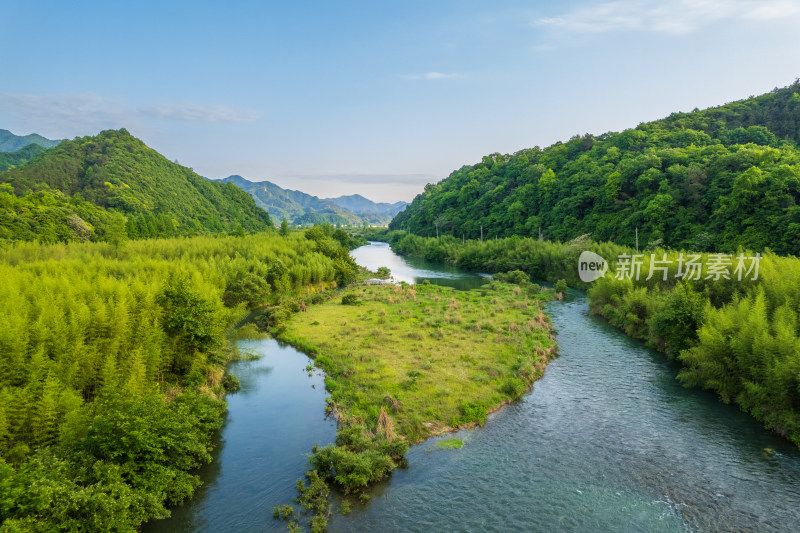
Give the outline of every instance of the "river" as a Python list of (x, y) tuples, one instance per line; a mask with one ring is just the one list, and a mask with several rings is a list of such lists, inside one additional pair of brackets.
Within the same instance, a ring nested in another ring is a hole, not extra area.
[[(372, 491), (372, 501), (344, 516), (334, 513), (328, 528), (335, 531), (800, 531), (800, 453), (789, 443), (769, 433), (749, 417), (704, 391), (684, 389), (674, 378), (678, 368), (589, 313), (584, 292), (570, 291), (565, 301), (548, 303), (561, 353), (526, 397), (490, 416), (484, 428), (460, 432), (464, 448), (438, 451), (433, 440), (411, 448), (408, 465)], [(242, 392), (229, 396), (229, 410), (218, 457), (202, 474), (206, 484), (191, 502), (173, 511), (173, 518), (150, 524), (146, 531), (260, 531), (284, 528), (270, 517), (273, 505), (290, 501), (294, 494), (293, 482), (304, 473), (304, 455), (314, 443), (324, 444), (333, 440), (334, 428), (323, 416), (324, 394), (320, 375), (306, 375), (307, 356), (269, 340), (246, 343), (246, 348), (263, 354), (259, 361), (233, 363), (231, 370), (242, 380)], [(468, 289), (485, 281), (481, 277), (397, 257), (385, 244), (375, 243), (352, 251), (357, 262), (371, 269), (388, 265), (397, 279), (410, 282), (427, 279), (434, 283)]]

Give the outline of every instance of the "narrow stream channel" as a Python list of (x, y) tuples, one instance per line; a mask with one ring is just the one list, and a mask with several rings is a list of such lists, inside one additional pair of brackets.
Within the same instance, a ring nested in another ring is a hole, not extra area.
[[(410, 449), (408, 466), (372, 492), (372, 501), (344, 516), (334, 514), (328, 528), (336, 531), (800, 531), (800, 454), (792, 445), (762, 429), (754, 420), (703, 391), (683, 389), (674, 378), (677, 369), (658, 355), (589, 314), (584, 293), (571, 291), (566, 301), (548, 304), (561, 352), (528, 396), (492, 415), (484, 428), (459, 433), (465, 444), (461, 450), (436, 450), (432, 440)], [(173, 511), (173, 518), (151, 524), (145, 531), (263, 531), (284, 528), (271, 519), (271, 508), (294, 497), (293, 483), (305, 471), (304, 455), (314, 443), (331, 442), (335, 427), (323, 418), (324, 393), (321, 376), (305, 374), (306, 356), (269, 340), (246, 344), (264, 356), (258, 361), (235, 363), (230, 369), (242, 379), (242, 392), (229, 396), (229, 411), (217, 460), (202, 473), (206, 485), (190, 503)], [(374, 243), (352, 252), (358, 263), (368, 267), (388, 266), (400, 281), (428, 279), (433, 283), (468, 288), (482, 283), (481, 277), (401, 259), (384, 244)]]

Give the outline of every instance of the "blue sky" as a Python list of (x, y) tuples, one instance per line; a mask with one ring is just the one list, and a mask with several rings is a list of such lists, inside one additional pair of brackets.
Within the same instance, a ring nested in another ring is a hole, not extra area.
[(535, 2), (441, 1), (347, 2), (40, 2), (0, 0), (0, 127), (21, 134), (36, 132), (51, 138), (71, 138), (123, 126), (158, 151), (213, 179), (236, 173), (254, 181), (266, 180), (324, 197), (358, 192), (378, 201), (410, 200), (425, 185), (492, 152), (510, 153), (534, 145), (545, 146), (576, 134), (616, 131), (678, 111), (717, 105), (787, 85), (800, 75), (800, 0), (648, 0)]

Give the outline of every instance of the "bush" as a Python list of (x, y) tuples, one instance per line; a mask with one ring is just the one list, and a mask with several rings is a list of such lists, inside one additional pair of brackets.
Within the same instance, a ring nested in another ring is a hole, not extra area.
[(527, 388), (526, 384), (519, 378), (510, 378), (503, 384), (500, 390), (504, 394), (514, 399), (521, 397), (525, 392)]
[(523, 285), (530, 282), (530, 278), (527, 273), (520, 270), (514, 270), (509, 272), (503, 273), (501, 272), (494, 275), (494, 278), (498, 280), (503, 282), (508, 283), (519, 285)]
[(342, 297), (342, 305), (360, 305), (362, 302), (357, 298), (359, 297), (355, 294), (347, 294)]
[(556, 283), (554, 287), (554, 290), (558, 293), (566, 294), (568, 287), (567, 283), (565, 279), (559, 279)]
[(233, 393), (239, 391), (240, 387), (240, 382), (237, 376), (233, 374), (226, 373), (222, 380), (222, 386), (226, 393)]
[(488, 415), (486, 407), (470, 402), (466, 402), (459, 407), (462, 415), (460, 421), (462, 424), (476, 423), (480, 426), (483, 426)]

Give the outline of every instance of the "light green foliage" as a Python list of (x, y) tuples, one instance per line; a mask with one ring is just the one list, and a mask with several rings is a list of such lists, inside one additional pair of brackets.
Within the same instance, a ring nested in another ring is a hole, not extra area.
[[(292, 316), (281, 337), (309, 353), (318, 354), (316, 362), (326, 373), (326, 384), (336, 410), (354, 416), (371, 431), (378, 427), (382, 408), (392, 420), (393, 432), (417, 442), (448, 427), (482, 424), (488, 411), (508, 400), (519, 397), (541, 373), (556, 347), (549, 333), (549, 323), (540, 303), (552, 297), (552, 292), (530, 294), (505, 284), (494, 283), (480, 290), (465, 292), (432, 285), (421, 285), (405, 288), (398, 286), (367, 286), (348, 292), (363, 303), (359, 306), (339, 305), (334, 301), (309, 308), (307, 312)], [(509, 378), (517, 378), (524, 386), (507, 388)]]
[[(190, 169), (169, 161), (124, 130), (108, 130), (96, 136), (64, 141), (57, 146), (37, 155), (38, 150), (31, 149), (14, 160), (17, 166), (0, 174), (0, 184), (9, 184), (11, 188), (0, 189), (0, 239), (31, 240), (49, 243), (88, 240), (118, 243), (126, 239), (219, 233), (241, 234), (270, 230), (273, 224), (267, 213), (256, 206), (252, 198), (232, 184), (213, 182), (200, 177)], [(4, 170), (3, 159), (0, 159), (0, 170)]]
[(463, 449), (463, 440), (456, 438), (450, 438), (441, 440), (436, 443), (436, 447), (438, 450), (442, 450)]
[[(224, 332), (245, 317), (249, 306), (264, 304), (278, 307), (299, 298), (313, 299), (322, 290), (335, 284), (337, 269), (334, 260), (320, 252), (321, 245), (298, 234), (283, 238), (272, 232), (241, 237), (210, 237), (130, 241), (117, 246), (104, 243), (37, 244), (20, 242), (0, 249), (0, 426), (0, 520), (9, 531), (106, 530), (134, 531), (146, 519), (166, 516), (165, 506), (176, 504), (190, 495), (200, 483), (193, 471), (210, 460), (211, 436), (220, 425), (224, 404), (219, 398), (238, 387), (235, 376), (223, 376), (223, 366), (228, 355)], [(326, 243), (325, 253), (334, 255), (338, 242)], [(280, 275), (267, 279), (278, 263)]]
[(474, 165), (461, 167), (438, 184), (432, 184), (392, 221), (389, 228), (432, 237), (436, 234), (471, 239), (519, 236), (538, 237), (540, 229), (546, 239), (566, 241), (590, 232), (597, 241), (610, 241), (634, 247), (637, 227), (641, 245), (660, 240), (665, 247), (734, 252), (739, 246), (763, 252), (768, 247), (779, 254), (800, 254), (800, 122), (797, 118), (800, 105), (795, 97), (800, 88), (800, 81), (790, 86), (759, 97), (703, 111), (675, 115), (619, 133), (578, 136), (543, 149), (536, 147), (511, 154), (490, 154)]
[(557, 348), (549, 332), (549, 322), (540, 304), (552, 297), (552, 293), (522, 291), (518, 286), (494, 283), (478, 291), (462, 292), (427, 284), (412, 287), (407, 284), (368, 286), (348, 291), (343, 299), (360, 301), (361, 306), (340, 305), (332, 300), (292, 316), (280, 333), (281, 338), (316, 357), (316, 364), (326, 372), (325, 386), (330, 393), (328, 411), (336, 417), (340, 425), (335, 445), (313, 449), (308, 486), (298, 481), (299, 502), (314, 512), (310, 529), (325, 527), (321, 488), (308, 491), (320, 482), (334, 484), (347, 493), (358, 494), (361, 501), (369, 499), (363, 489), (386, 478), (397, 467), (404, 464), (408, 445), (438, 433), (485, 423), (488, 411), (521, 396), (541, 374)]
[[(800, 323), (797, 306), (800, 301), (800, 259), (766, 254), (761, 260), (758, 280), (708, 280), (704, 279), (676, 282), (672, 271), (666, 282), (657, 277), (650, 280), (617, 280), (609, 276), (595, 282), (589, 292), (591, 309), (633, 337), (644, 340), (650, 345), (679, 360), (684, 366), (678, 377), (686, 386), (700, 386), (717, 392), (723, 401), (735, 403), (772, 429), (800, 445)], [(676, 265), (678, 252), (669, 252), (668, 257)], [(648, 271), (649, 259), (646, 255), (643, 271)], [(705, 255), (701, 262), (709, 261)]]

